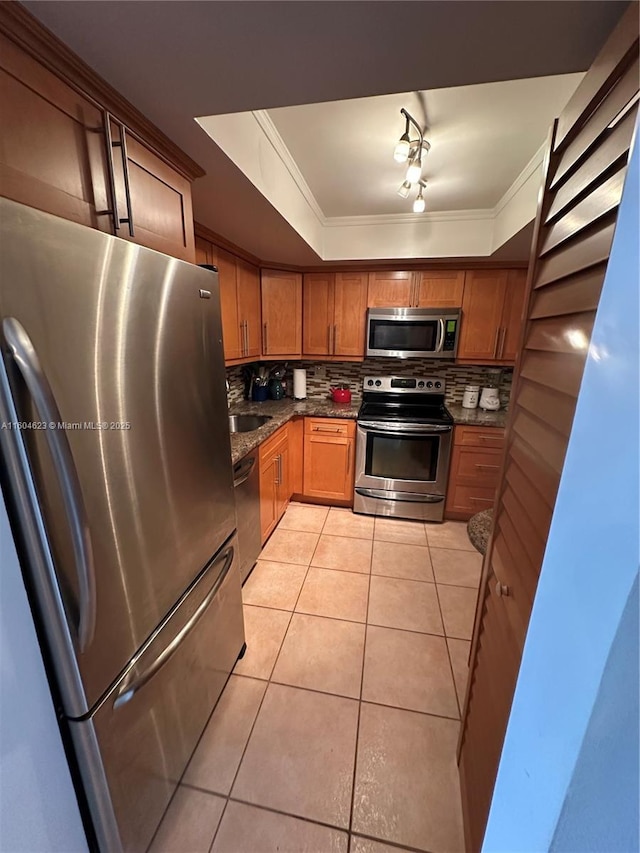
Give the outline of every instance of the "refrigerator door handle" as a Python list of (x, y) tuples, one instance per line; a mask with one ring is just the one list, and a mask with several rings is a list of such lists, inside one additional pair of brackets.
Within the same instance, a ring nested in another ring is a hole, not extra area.
[(39, 358), (25, 329), (14, 317), (3, 319), (3, 332), (9, 351), (23, 379), (40, 418), (45, 424), (46, 439), (60, 486), (65, 512), (69, 525), (78, 580), (79, 598), (79, 622), (77, 631), (80, 650), (84, 651), (90, 644), (94, 635), (96, 615), (96, 595), (92, 545), (86, 510), (75, 465), (66, 433), (60, 424), (61, 418), (53, 393), (42, 368)]
[(232, 545), (220, 555), (217, 561), (224, 560), (224, 565), (212, 588), (187, 622), (173, 639), (155, 659), (151, 665), (140, 675), (132, 680), (126, 679), (120, 688), (113, 703), (113, 707), (117, 708), (129, 702), (141, 688), (145, 686), (161, 669), (175, 653), (181, 644), (196, 625), (216, 596), (222, 585), (233, 563), (235, 550)]

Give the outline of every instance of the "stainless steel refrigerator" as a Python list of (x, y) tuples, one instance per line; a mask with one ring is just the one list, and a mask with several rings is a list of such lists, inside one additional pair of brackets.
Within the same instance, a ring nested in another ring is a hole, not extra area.
[(2, 481), (54, 696), (100, 850), (146, 850), (233, 665), (244, 647), (244, 635), (217, 274), (4, 199), (0, 199), (0, 438)]

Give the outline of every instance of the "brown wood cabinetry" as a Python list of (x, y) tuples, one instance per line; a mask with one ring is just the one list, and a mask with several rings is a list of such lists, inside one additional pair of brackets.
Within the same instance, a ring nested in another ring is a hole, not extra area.
[(493, 506), (499, 476), (504, 440), (504, 430), (500, 428), (482, 427), (456, 426), (454, 430), (454, 445), (452, 454), (445, 510), (445, 517), (455, 519), (466, 520), (476, 513)]
[(259, 359), (261, 354), (261, 311), (260, 276), (258, 267), (220, 247), (198, 234), (195, 238), (196, 263), (201, 264), (212, 264), (218, 267), (225, 364), (241, 364)]
[(33, 207), (189, 261), (195, 260), (191, 189), (191, 181), (204, 172), (18, 3), (1, 3), (0, 16), (0, 194)]
[(372, 308), (383, 307), (410, 307), (413, 293), (413, 273), (408, 271), (393, 271), (391, 272), (369, 272), (367, 306)]
[(302, 353), (302, 277), (300, 273), (270, 270), (263, 270), (261, 276), (262, 310), (262, 355), (267, 359), (300, 357)]
[(312, 273), (303, 275), (303, 357), (323, 357), (342, 360), (360, 360), (364, 358), (365, 338), (365, 325), (367, 302), (367, 273)]
[(259, 451), (260, 481), (260, 504), (261, 536), (263, 544), (274, 529), (285, 511), (292, 494), (292, 486), (290, 473), (289, 424), (285, 424), (260, 446)]
[(458, 270), (436, 270), (432, 271), (415, 272), (413, 303), (415, 307), (440, 308), (461, 307), (462, 303), (465, 278), (465, 272)]
[(462, 306), (463, 312), (460, 337), (457, 356), (458, 360), (477, 363), (513, 363), (516, 357), (523, 313), (526, 281), (526, 270), (473, 270), (466, 273)]
[(289, 433), (289, 463), (290, 485), (292, 496), (302, 496), (303, 492), (304, 425), (304, 418), (300, 417), (295, 417), (288, 423)]
[(304, 472), (303, 493), (305, 497), (317, 501), (344, 504), (352, 504), (353, 494), (355, 459), (355, 421), (349, 420), (321, 418), (305, 418), (304, 429)]

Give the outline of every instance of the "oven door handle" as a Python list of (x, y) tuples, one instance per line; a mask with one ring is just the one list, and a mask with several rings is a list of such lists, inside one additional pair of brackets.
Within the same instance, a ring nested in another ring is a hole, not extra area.
[(421, 435), (441, 434), (451, 432), (453, 428), (452, 426), (442, 425), (406, 424), (397, 424), (386, 422), (364, 421), (358, 421), (358, 426), (363, 428), (386, 433), (391, 433)]

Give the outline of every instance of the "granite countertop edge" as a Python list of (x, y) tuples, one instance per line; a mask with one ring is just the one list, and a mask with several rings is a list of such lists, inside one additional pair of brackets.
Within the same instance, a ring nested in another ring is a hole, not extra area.
[[(282, 426), (294, 417), (316, 417), (356, 419), (361, 402), (360, 398), (354, 397), (350, 404), (337, 404), (326, 398), (309, 398), (299, 401), (288, 398), (280, 401), (266, 401), (262, 403), (243, 401), (230, 404), (229, 414), (256, 414), (269, 416), (270, 420), (258, 429), (245, 433), (235, 433), (231, 435), (231, 448), (232, 464), (236, 463), (254, 450)], [(459, 404), (446, 405), (453, 417), (455, 424), (498, 427), (504, 427), (506, 420), (506, 411), (484, 412), (479, 409), (463, 409)]]

